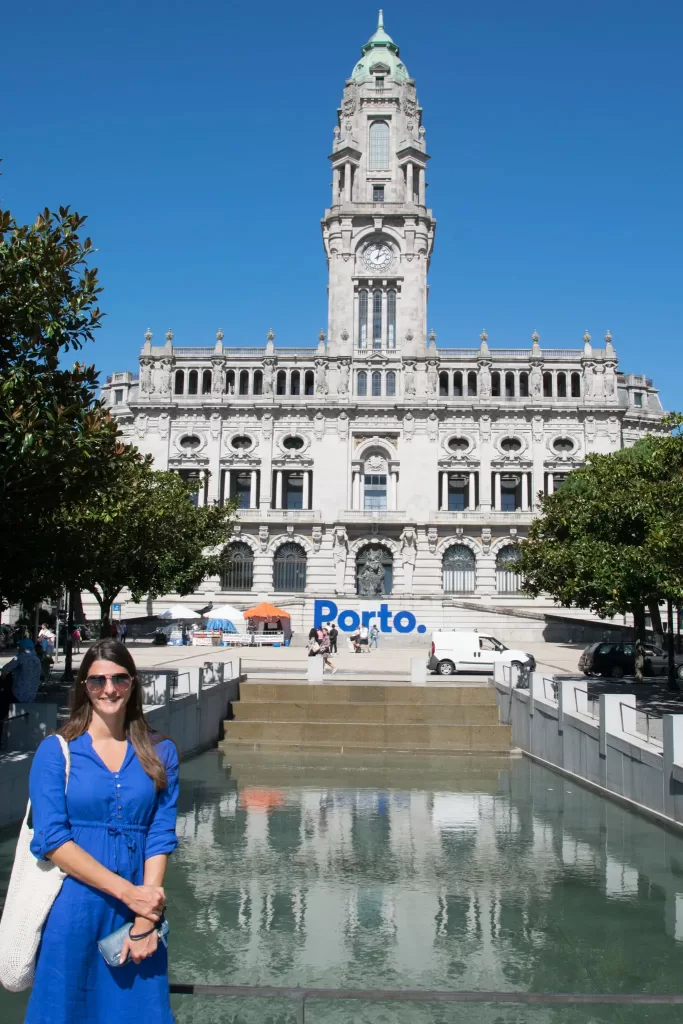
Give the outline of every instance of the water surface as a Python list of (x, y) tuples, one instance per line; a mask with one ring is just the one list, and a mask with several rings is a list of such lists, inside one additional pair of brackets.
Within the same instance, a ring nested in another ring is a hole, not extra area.
[[(241, 755), (229, 759), (214, 751), (183, 765), (179, 820), (180, 848), (171, 860), (167, 882), (171, 931), (171, 976), (174, 981), (267, 985), (586, 992), (680, 992), (683, 949), (683, 839), (524, 759), (356, 759), (295, 755)], [(534, 1008), (507, 1006), (444, 1006), (319, 1002), (306, 1007), (309, 1024), (434, 1022), (440, 1024), (597, 1024), (604, 1022), (671, 1024), (683, 1020), (683, 1007)], [(173, 1003), (179, 1023), (288, 1024), (296, 1018), (286, 1003), (177, 997)], [(0, 1020), (5, 1024), (22, 1021), (25, 997), (0, 994)], [(6, 832), (0, 841), (0, 885), (5, 886), (15, 839)]]

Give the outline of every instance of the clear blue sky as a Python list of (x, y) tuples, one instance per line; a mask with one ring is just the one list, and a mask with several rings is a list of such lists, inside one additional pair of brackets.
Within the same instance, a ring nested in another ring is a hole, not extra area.
[[(352, 0), (341, 4), (163, 0), (118, 0), (105, 6), (76, 0), (60, 5), (41, 0), (4, 7), (0, 203), (26, 221), (46, 205), (68, 204), (89, 216), (89, 230), (98, 247), (106, 322), (88, 356), (103, 372), (134, 367), (148, 325), (159, 342), (170, 325), (179, 344), (212, 344), (220, 326), (231, 344), (259, 345), (272, 325), (280, 345), (313, 344), (326, 321), (326, 271), (318, 221), (330, 197), (329, 153), (341, 89), (376, 21), (377, 4)], [(443, 347), (475, 345), (484, 326), (492, 346), (526, 346), (535, 328), (547, 347), (579, 346), (586, 328), (598, 342), (611, 329), (622, 369), (654, 376), (667, 408), (681, 408), (682, 282), (682, 103), (683, 4), (678, 0), (582, 0), (561, 4), (544, 0), (490, 0), (486, 3), (385, 1), (385, 22), (417, 84), (431, 156), (428, 198), (439, 223), (430, 279), (430, 323)]]

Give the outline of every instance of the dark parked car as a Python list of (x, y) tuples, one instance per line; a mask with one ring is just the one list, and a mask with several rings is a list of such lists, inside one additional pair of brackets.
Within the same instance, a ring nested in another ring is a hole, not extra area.
[[(598, 675), (618, 679), (635, 673), (635, 642), (602, 642), (589, 645), (583, 652), (579, 660), (579, 669), (586, 675)], [(646, 676), (666, 675), (668, 670), (667, 653), (660, 648), (646, 642), (643, 646), (645, 658), (644, 671)], [(683, 656), (675, 655), (677, 677), (683, 680)]]

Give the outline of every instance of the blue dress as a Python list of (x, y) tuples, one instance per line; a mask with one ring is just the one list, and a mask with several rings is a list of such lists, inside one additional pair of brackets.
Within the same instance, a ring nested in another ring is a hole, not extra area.
[[(178, 787), (178, 756), (173, 742), (164, 739), (155, 747), (166, 769), (168, 787), (157, 794), (152, 780), (144, 771), (130, 741), (120, 771), (112, 773), (96, 753), (88, 732), (70, 742), (71, 765), (68, 789), (65, 795), (65, 761), (57, 736), (47, 737), (39, 746), (31, 768), (29, 788), (32, 803), (34, 836), (31, 848), (38, 860), (71, 839), (105, 866), (136, 885), (142, 884), (145, 859), (160, 854), (169, 854), (177, 847), (176, 822)], [(25, 1020), (27, 1024), (173, 1024), (169, 998), (167, 954), (162, 942), (153, 957), (116, 968), (109, 968), (97, 948), (97, 942), (135, 917), (122, 902), (72, 878), (66, 877), (46, 921), (38, 954), (34, 983)]]

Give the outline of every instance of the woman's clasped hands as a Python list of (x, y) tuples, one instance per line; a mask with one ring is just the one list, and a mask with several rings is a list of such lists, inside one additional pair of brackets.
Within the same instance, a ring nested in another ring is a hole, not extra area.
[(130, 930), (130, 934), (123, 942), (120, 963), (124, 964), (129, 957), (137, 964), (156, 953), (159, 941), (157, 924), (163, 913), (166, 904), (164, 889), (158, 886), (142, 885), (140, 886), (131, 886), (131, 891), (125, 901), (127, 905), (136, 915)]

